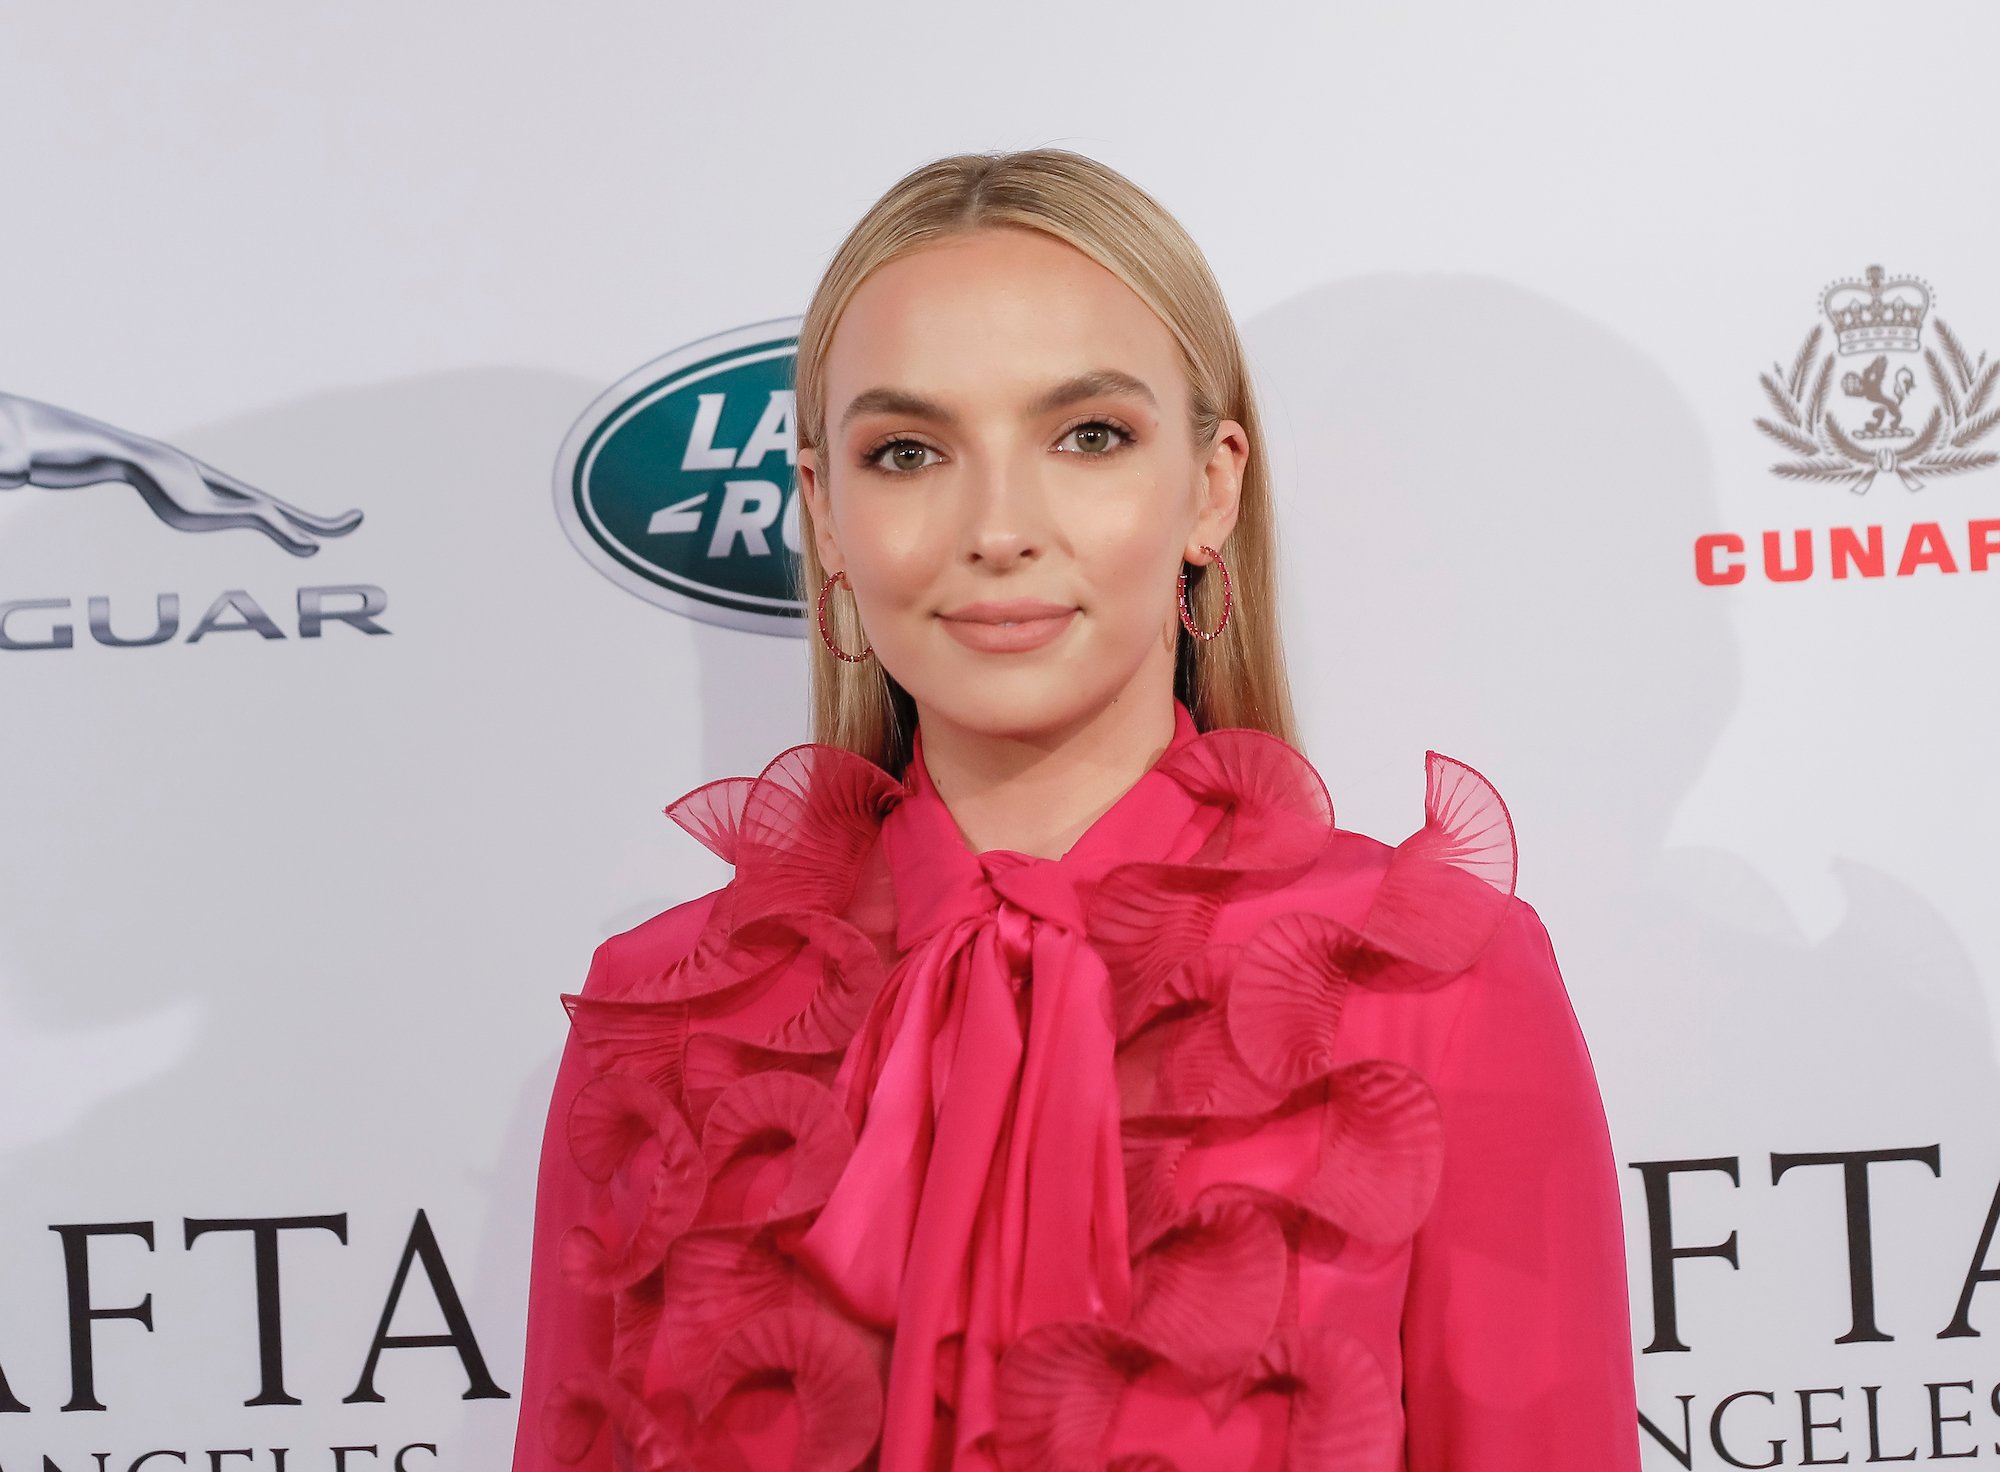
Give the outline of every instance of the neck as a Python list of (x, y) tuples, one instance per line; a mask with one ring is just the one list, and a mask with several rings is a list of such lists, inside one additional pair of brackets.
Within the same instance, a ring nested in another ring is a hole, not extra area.
[(1058, 859), (1161, 758), (1176, 729), (1171, 691), (1143, 700), (1127, 693), (1073, 725), (1052, 731), (1001, 736), (969, 729), (919, 709), (925, 770), (969, 846), (977, 853), (1002, 848), (1045, 859)]

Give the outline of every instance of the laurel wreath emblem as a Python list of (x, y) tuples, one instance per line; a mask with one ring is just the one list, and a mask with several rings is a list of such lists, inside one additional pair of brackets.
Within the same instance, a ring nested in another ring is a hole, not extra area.
[(1981, 470), (2000, 462), (2000, 452), (1972, 449), (2000, 424), (2000, 403), (1995, 402), (1996, 381), (2000, 379), (2000, 360), (1989, 364), (1983, 352), (1975, 363), (1943, 320), (1932, 318), (1944, 354), (1926, 346), (1922, 356), (1939, 402), (1914, 438), (1894, 446), (1871, 448), (1857, 442), (1838, 422), (1828, 404), (1836, 355), (1831, 349), (1820, 355), (1826, 329), (1816, 324), (1801, 346), (1789, 374), (1777, 363), (1759, 379), (1779, 418), (1757, 418), (1759, 430), (1803, 459), (1772, 464), (1771, 472), (1786, 479), (1842, 483), (1858, 494), (1869, 489), (1878, 473), (1893, 472), (1912, 490), (1921, 488), (1915, 474), (1949, 475)]

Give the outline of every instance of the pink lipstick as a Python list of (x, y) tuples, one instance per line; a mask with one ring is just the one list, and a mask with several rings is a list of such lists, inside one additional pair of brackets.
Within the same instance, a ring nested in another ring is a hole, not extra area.
[(1027, 599), (985, 601), (964, 605), (938, 615), (947, 631), (967, 647), (983, 652), (1009, 653), (1030, 651), (1050, 643), (1068, 628), (1078, 609), (1072, 606)]

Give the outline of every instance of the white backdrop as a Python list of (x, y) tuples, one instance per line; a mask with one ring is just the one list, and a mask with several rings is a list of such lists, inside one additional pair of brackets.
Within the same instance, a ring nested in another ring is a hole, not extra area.
[[(486, 1471), (506, 1464), (520, 1364), (534, 1154), (564, 1022), (559, 1004), (601, 938), (715, 884), (721, 867), (658, 815), (699, 781), (748, 770), (803, 735), (801, 644), (660, 609), (611, 583), (563, 535), (551, 481), (564, 438), (605, 390), (700, 339), (799, 312), (825, 258), (859, 211), (924, 159), (964, 148), (1075, 146), (1129, 173), (1181, 217), (1210, 254), (1252, 348), (1284, 494), (1285, 614), (1310, 753), (1345, 822), (1394, 841), (1419, 820), (1424, 749), (1454, 754), (1496, 782), (1516, 816), (1524, 880), (1554, 938), (1603, 1083), (1625, 1186), (1647, 1468), (2000, 1456), (2000, 1244), (1980, 1242), (2000, 1179), (1996, 468), (1789, 481), (1769, 420), (1856, 431), (1874, 406), (1841, 386), (1875, 354), (1840, 354), (1816, 406), (1822, 292), (1876, 264), (1921, 279), (1919, 350), (1900, 412), (1978, 456), (1982, 352), (2000, 352), (1990, 62), (2000, 17), (1982, 6), (14, 6), (1, 16), (0, 486), (11, 464), (110, 432), (172, 448), (348, 531), (176, 530), (128, 485), (0, 489), (0, 1470)], [(1834, 577), (1832, 529), (1882, 527), (1884, 575)], [(90, 599), (122, 639), (153, 629), (162, 594), (179, 600), (178, 631), (142, 648), (93, 636)], [(1806, 533), (1810, 577), (1776, 582), (1761, 543)], [(1742, 581), (1705, 585), (1697, 539)], [(1938, 322), (1966, 349), (1974, 390), (1958, 378)]]

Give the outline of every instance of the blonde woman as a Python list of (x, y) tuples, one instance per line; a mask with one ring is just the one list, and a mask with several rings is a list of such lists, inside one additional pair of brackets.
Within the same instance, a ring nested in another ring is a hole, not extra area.
[(1331, 1469), (1335, 1472), (1634, 1472), (1639, 1456), (1617, 1184), (1598, 1087), (1544, 928), (1514, 892), (1513, 826), (1497, 794), (1469, 767), (1431, 755), (1422, 827), (1395, 847), (1337, 828), (1323, 783), (1297, 747), (1280, 645), (1269, 466), (1237, 331), (1200, 252), (1162, 207), (1118, 173), (1071, 152), (946, 157), (899, 180), (842, 243), (811, 302), (798, 343), (796, 425), (814, 741), (677, 800), (669, 814), (735, 867), (732, 881), (601, 944), (578, 997), (543, 1154), (517, 1472), (701, 1469)]

